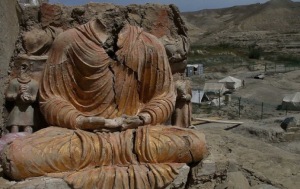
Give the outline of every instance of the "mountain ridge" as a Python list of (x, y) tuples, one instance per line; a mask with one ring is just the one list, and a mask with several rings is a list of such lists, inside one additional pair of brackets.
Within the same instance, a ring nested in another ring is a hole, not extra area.
[(246, 46), (250, 44), (256, 43), (268, 49), (267, 51), (277, 51), (281, 52), (285, 51), (300, 52), (300, 2), (294, 2), (290, 0), (272, 0), (262, 4), (259, 3), (248, 5), (237, 6), (219, 9), (206, 9), (198, 11), (182, 13), (182, 16), (186, 23), (188, 29), (192, 44), (213, 45), (220, 43), (232, 43), (241, 46)]

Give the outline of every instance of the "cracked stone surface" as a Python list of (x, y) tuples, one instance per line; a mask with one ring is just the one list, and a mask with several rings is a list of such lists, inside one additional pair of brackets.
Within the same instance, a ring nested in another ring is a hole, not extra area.
[(190, 167), (186, 165), (184, 166), (180, 169), (179, 174), (171, 184), (167, 187), (165, 188), (168, 189), (185, 189), (188, 179), (189, 171), (190, 171)]
[(27, 179), (27, 180), (16, 183), (13, 184), (7, 187), (7, 189), (55, 189), (71, 189), (65, 181), (61, 179), (56, 178), (42, 177), (37, 177), (39, 178), (35, 178)]
[[(42, 177), (26, 179), (25, 181), (17, 182), (13, 181), (9, 181), (1, 177), (0, 178), (0, 189), (54, 189), (52, 188), (59, 189), (71, 189), (71, 188), (63, 179), (47, 177)], [(165, 189), (184, 189), (186, 185), (190, 168), (189, 166), (185, 165), (180, 170), (180, 172), (176, 179)], [(1, 169), (0, 167), (0, 171), (1, 173)]]
[[(225, 186), (229, 186), (231, 181), (233, 187), (234, 186), (243, 185), (247, 187), (246, 181), (244, 177), (246, 178), (250, 188), (266, 188), (298, 189), (300, 185), (299, 179), (300, 173), (300, 167), (299, 166), (300, 158), (299, 154), (294, 154), (262, 140), (260, 140), (229, 131), (225, 131), (223, 127), (207, 125), (196, 126), (205, 133), (210, 150), (210, 156), (205, 159), (202, 163), (191, 169), (192, 175), (192, 179), (190, 183), (190, 188), (212, 188)], [(232, 179), (236, 177), (240, 177), (240, 180)]]

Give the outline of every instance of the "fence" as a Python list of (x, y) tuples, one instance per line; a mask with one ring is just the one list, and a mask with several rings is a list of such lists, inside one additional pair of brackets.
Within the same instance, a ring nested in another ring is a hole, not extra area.
[(255, 120), (264, 119), (276, 116), (288, 115), (290, 111), (287, 109), (281, 109), (281, 104), (272, 104), (264, 102), (259, 101), (255, 99), (239, 97), (232, 94), (230, 103), (225, 101), (225, 105), (220, 104), (212, 105), (207, 103), (197, 104), (193, 104), (193, 113), (198, 114), (210, 114), (213, 116), (221, 116), (226, 117), (230, 119), (251, 119)]
[(282, 73), (290, 71), (299, 70), (300, 68), (299, 66), (293, 65), (282, 64), (274, 63), (267, 63), (265, 64), (253, 64), (249, 65), (250, 70), (253, 71), (262, 71), (266, 73)]
[(263, 102), (253, 98), (245, 98), (233, 95), (232, 98), (232, 102), (230, 103), (232, 111), (232, 117), (240, 118), (257, 119), (262, 119), (271, 117), (282, 114), (282, 110), (279, 109), (280, 105), (278, 104), (272, 104), (265, 102)]
[(253, 63), (241, 62), (239, 63), (233, 62), (231, 63), (227, 63), (216, 65), (211, 65), (209, 66), (205, 65), (203, 66), (203, 70), (204, 74), (206, 73), (223, 72), (227, 72), (228, 70), (237, 68), (242, 67), (249, 67), (247, 68), (251, 71), (259, 71), (267, 73), (282, 73), (291, 71), (298, 70), (300, 69), (300, 66), (298, 65), (292, 65), (286, 64), (280, 63), (282, 64), (276, 63), (264, 63), (266, 64), (258, 63)]
[[(217, 106), (212, 106), (211, 104), (205, 103), (197, 104), (199, 103), (193, 104), (193, 113), (218, 114), (225, 115), (229, 118), (236, 119), (240, 118), (257, 119), (264, 119), (270, 117), (286, 115), (288, 114), (290, 110), (281, 108), (281, 104), (273, 104), (265, 102), (260, 101), (254, 98), (245, 98), (237, 96), (233, 94), (231, 98), (231, 102), (226, 104), (225, 106), (220, 103), (214, 104)], [(275, 63), (256, 64), (254, 63), (245, 63), (234, 63), (230, 64), (228, 63), (221, 66), (204, 66), (204, 74), (211, 73), (218, 71), (223, 71), (221, 70), (213, 70), (214, 67), (219, 68), (224, 67), (228, 69), (233, 68), (237, 68), (242, 66), (246, 66), (252, 71), (256, 71), (267, 73), (283, 73), (300, 69), (300, 67), (296, 65), (291, 65)]]

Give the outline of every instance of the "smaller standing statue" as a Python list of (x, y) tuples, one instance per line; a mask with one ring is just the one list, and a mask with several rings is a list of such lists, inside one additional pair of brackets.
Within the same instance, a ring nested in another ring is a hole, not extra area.
[(180, 127), (187, 128), (191, 126), (191, 118), (192, 112), (191, 108), (192, 108), (191, 102), (192, 94), (190, 85), (190, 81), (180, 75), (176, 74), (174, 76), (175, 84), (175, 86), (177, 93), (176, 101), (175, 106), (175, 110), (173, 114), (172, 115), (171, 121), (172, 125), (178, 126)]
[(33, 132), (34, 118), (34, 109), (32, 105), (36, 100), (38, 91), (38, 82), (31, 78), (30, 74), (30, 70), (31, 66), (30, 60), (23, 59), (20, 67), (20, 71), (18, 77), (10, 81), (9, 85), (5, 94), (6, 101), (14, 101), (15, 105), (10, 113), (6, 124), (8, 128), (10, 128), (11, 133), (16, 133), (20, 131), (31, 133)]

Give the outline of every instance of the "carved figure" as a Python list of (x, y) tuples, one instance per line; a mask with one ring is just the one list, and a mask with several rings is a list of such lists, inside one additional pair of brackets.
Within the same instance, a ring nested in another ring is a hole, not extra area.
[(56, 38), (50, 51), (40, 88), (40, 106), (45, 118), (49, 124), (54, 126), (39, 131), (21, 140), (15, 140), (2, 153), (3, 167), (6, 174), (16, 180), (43, 175), (62, 178), (75, 188), (163, 188), (172, 182), (181, 167), (187, 163), (200, 161), (206, 154), (206, 149), (204, 135), (198, 131), (175, 127), (161, 126), (170, 116), (174, 109), (175, 99), (174, 85), (170, 67), (164, 47), (156, 37), (135, 26), (126, 25), (119, 33), (117, 45), (118, 49), (115, 55), (109, 56), (103, 47), (108, 36), (103, 25), (100, 20), (93, 20), (84, 25), (63, 32)]
[(40, 17), (41, 23), (43, 28), (50, 26), (60, 27), (62, 25), (61, 18), (61, 17), (63, 13), (61, 7), (57, 5), (47, 4), (49, 3), (42, 3), (40, 7), (41, 19)]
[(43, 29), (39, 29), (35, 28), (30, 31), (26, 32), (22, 35), (24, 48), (26, 49), (27, 54), (35, 55), (39, 56), (44, 55), (46, 55), (51, 47), (54, 40), (56, 36), (58, 36), (63, 30), (64, 29), (60, 28), (61, 24), (61, 19), (62, 11), (60, 6), (43, 3), (40, 7), (40, 16), (41, 24)]
[(38, 91), (38, 82), (30, 77), (30, 62), (25, 60), (24, 59), (20, 67), (20, 72), (18, 77), (10, 81), (9, 85), (5, 94), (6, 101), (14, 101), (15, 105), (9, 115), (7, 122), (7, 127), (11, 128), (11, 133), (16, 133), (22, 130), (31, 134), (33, 130), (32, 127), (34, 124), (34, 109), (32, 105), (36, 100)]
[(178, 77), (177, 79), (175, 74), (174, 76), (177, 80), (175, 83), (175, 87), (177, 91), (177, 95), (174, 114), (173, 112), (172, 116), (171, 123), (176, 126), (187, 128), (191, 126), (191, 122), (192, 108), (191, 102), (192, 94), (189, 80), (184, 79), (183, 77), (177, 76)]

